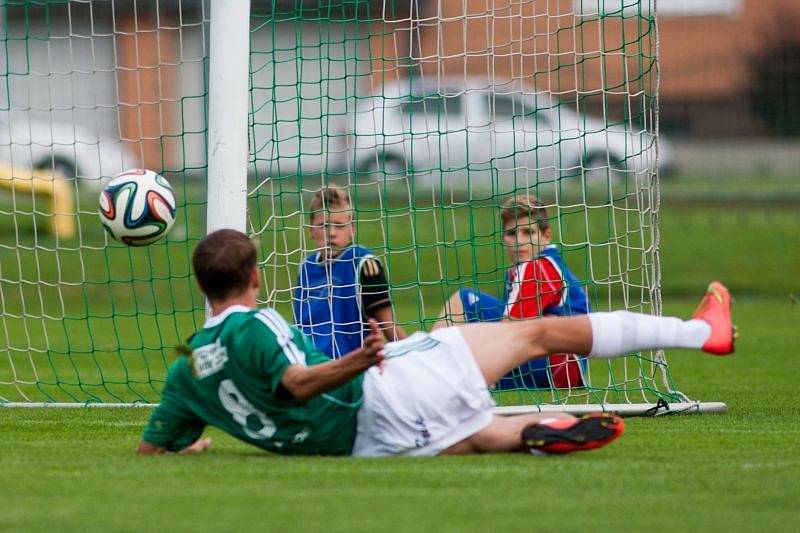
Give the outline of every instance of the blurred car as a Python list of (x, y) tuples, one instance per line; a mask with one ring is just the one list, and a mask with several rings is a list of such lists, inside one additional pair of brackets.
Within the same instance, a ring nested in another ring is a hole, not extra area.
[[(611, 124), (577, 113), (574, 105), (563, 104), (547, 92), (526, 90), (519, 81), (501, 83), (478, 79), (456, 80), (446, 78), (433, 84), (407, 80), (385, 85), (383, 94), (358, 99), (354, 113), (348, 116), (344, 144), (332, 170), (338, 172), (353, 171), (374, 176), (397, 177), (429, 171), (517, 171), (524, 168), (536, 172), (537, 176), (585, 173), (631, 172), (640, 173), (656, 168), (656, 138), (645, 131), (631, 129), (620, 123)], [(668, 165), (670, 158), (668, 143), (660, 140), (659, 165)]]
[(139, 167), (139, 158), (130, 151), (125, 149), (119, 139), (102, 138), (92, 129), (76, 124), (35, 117), (28, 114), (15, 111), (12, 116), (7, 112), (0, 114), (0, 163), (15, 167), (40, 169), (54, 171), (69, 179), (77, 178), (86, 183), (99, 188), (102, 179), (110, 177), (129, 168)]

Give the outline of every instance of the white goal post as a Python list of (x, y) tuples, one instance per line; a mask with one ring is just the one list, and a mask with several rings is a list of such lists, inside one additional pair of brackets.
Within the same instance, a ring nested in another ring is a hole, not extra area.
[(250, 2), (239, 0), (216, 0), (211, 4), (210, 19), (208, 147), (207, 202), (207, 232), (225, 228), (246, 232), (248, 137), (248, 99)]

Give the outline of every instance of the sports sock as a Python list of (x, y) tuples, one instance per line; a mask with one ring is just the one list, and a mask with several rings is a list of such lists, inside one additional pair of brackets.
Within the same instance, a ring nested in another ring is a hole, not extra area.
[(589, 357), (608, 358), (641, 350), (663, 348), (701, 348), (712, 332), (710, 325), (703, 320), (690, 320), (686, 321), (673, 317), (662, 317), (622, 311), (593, 313), (588, 315), (591, 323), (593, 339), (592, 347)]

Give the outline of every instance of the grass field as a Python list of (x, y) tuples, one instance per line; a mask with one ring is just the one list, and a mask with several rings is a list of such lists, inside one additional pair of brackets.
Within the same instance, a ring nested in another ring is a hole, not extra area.
[[(800, 452), (800, 409), (796, 402), (800, 316), (796, 299), (800, 294), (800, 215), (795, 205), (768, 195), (750, 203), (743, 182), (717, 185), (740, 193), (718, 204), (707, 183), (679, 180), (664, 184), (661, 250), (665, 312), (688, 316), (707, 281), (715, 276), (732, 285), (736, 318), (741, 334), (735, 357), (724, 359), (671, 350), (667, 356), (677, 387), (695, 399), (727, 402), (728, 414), (627, 420), (628, 432), (618, 443), (596, 452), (563, 457), (505, 456), (376, 460), (283, 458), (270, 456), (211, 430), (216, 445), (203, 456), (137, 458), (131, 453), (148, 413), (144, 410), (0, 410), (0, 462), (5, 482), (0, 531), (250, 530), (399, 531), (567, 530), (610, 529), (626, 531), (756, 531), (789, 529), (800, 522)], [(155, 330), (161, 339), (175, 337), (196, 320), (198, 301), (181, 284), (189, 284), (185, 251), (172, 244), (135, 257), (127, 249), (98, 250), (96, 262), (83, 265), (93, 282), (88, 292), (78, 290), (63, 304), (43, 288), (25, 287), (45, 309), (75, 305), (68, 320), (53, 321), (53, 331), (69, 331), (71, 343), (59, 347), (66, 354), (74, 350), (91, 361), (129, 350), (132, 361), (150, 353), (156, 375), (167, 357), (148, 338)], [(401, 292), (399, 315), (406, 320), (436, 312), (438, 293), (433, 289), (423, 304)], [(7, 280), (33, 268), (32, 255), (16, 255), (0, 248), (1, 276)], [(5, 336), (26, 335), (34, 342), (38, 334), (26, 320), (6, 321)], [(178, 317), (166, 321), (155, 302), (162, 289), (169, 290)], [(784, 198), (798, 198), (796, 183), (759, 182), (759, 191), (784, 191)], [(175, 278), (157, 289), (141, 280), (149, 274)], [(97, 265), (114, 261), (116, 280), (107, 280)], [(40, 251), (41, 272), (56, 275), (49, 257)], [(109, 354), (88, 343), (93, 336), (108, 340)], [(16, 293), (4, 286), (4, 309), (12, 309)], [(464, 275), (480, 279), (482, 266), (476, 263)], [(87, 314), (96, 315), (92, 329), (81, 329)], [(115, 325), (131, 335), (118, 339), (110, 331)], [(167, 269), (156, 254), (172, 254)], [(152, 398), (153, 389), (143, 384), (140, 394)], [(392, 268), (393, 275), (406, 269), (401, 262)], [(457, 265), (457, 253), (446, 263)], [(130, 396), (130, 385), (118, 393)]]

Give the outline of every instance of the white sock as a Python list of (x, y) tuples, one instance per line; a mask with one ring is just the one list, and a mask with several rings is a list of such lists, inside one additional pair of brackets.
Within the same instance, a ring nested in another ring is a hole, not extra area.
[(690, 320), (686, 321), (673, 317), (662, 317), (622, 311), (594, 313), (588, 315), (591, 323), (593, 339), (592, 347), (589, 357), (608, 358), (642, 350), (664, 348), (701, 348), (711, 334), (711, 327), (707, 322), (700, 320)]

